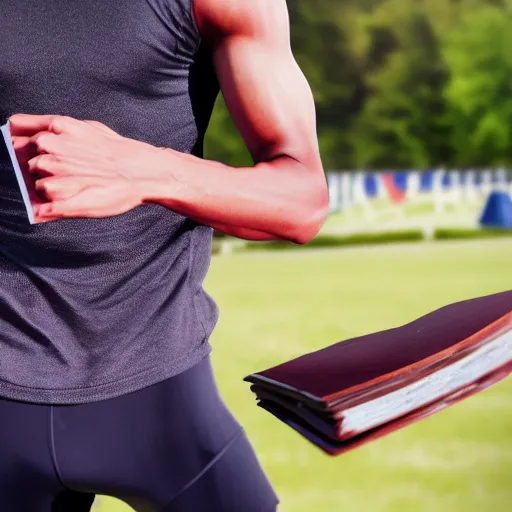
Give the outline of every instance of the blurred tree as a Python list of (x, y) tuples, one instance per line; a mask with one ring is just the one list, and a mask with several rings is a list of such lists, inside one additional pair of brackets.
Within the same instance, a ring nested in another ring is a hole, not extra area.
[(360, 18), (359, 14), (364, 6), (356, 6), (355, 2), (324, 0), (295, 0), (289, 2), (292, 27), (291, 41), (295, 56), (299, 65), (310, 82), (316, 101), (319, 141), (325, 167), (350, 168), (354, 163), (353, 147), (350, 138), (352, 126), (364, 100), (365, 94), (364, 84), (361, 79), (360, 63), (353, 48)]
[(451, 70), (451, 79), (444, 94), (451, 106), (450, 121), (453, 127), (453, 136), (451, 142), (454, 148), (456, 165), (498, 165), (510, 163), (512, 155), (512, 55), (511, 8), (510, 1), (497, 6), (492, 2), (464, 12), (458, 25), (445, 40), (444, 53)]
[[(312, 88), (316, 102), (320, 148), (326, 169), (428, 167), (442, 164), (482, 165), (509, 162), (512, 148), (511, 118), (512, 114), (511, 96), (512, 58), (508, 51), (512, 36), (508, 32), (511, 0), (314, 0), (288, 0), (290, 14), (292, 47), (297, 60)], [(251, 160), (220, 96), (216, 106), (205, 142), (205, 156), (236, 166), (251, 164)]]
[[(367, 56), (368, 63), (366, 79), (369, 90), (369, 95), (359, 117), (354, 136), (357, 157), (356, 164), (361, 167), (395, 167), (402, 168), (412, 166), (423, 168), (431, 165), (433, 154), (437, 161), (448, 162), (451, 158), (451, 148), (449, 144), (450, 127), (447, 121), (447, 102), (442, 93), (449, 78), (449, 70), (442, 56), (439, 42), (427, 13), (422, 7), (420, 2), (404, 0), (392, 0), (387, 2), (375, 13), (370, 26), (371, 42)], [(375, 57), (375, 48), (380, 48), (382, 39), (386, 44), (386, 54)]]
[(228, 165), (240, 167), (252, 165), (252, 159), (231, 117), (227, 108), (223, 97), (220, 94), (218, 99), (217, 99), (208, 130), (205, 138), (204, 147), (205, 158), (222, 162)]

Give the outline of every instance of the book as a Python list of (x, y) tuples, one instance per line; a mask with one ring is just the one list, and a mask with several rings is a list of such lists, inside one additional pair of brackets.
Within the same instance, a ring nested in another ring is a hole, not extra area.
[(0, 125), (0, 130), (2, 134), (12, 165), (25, 207), (29, 221), (32, 225), (35, 222), (33, 209), (28, 189), (13, 146), (12, 141), (9, 122), (1, 126)]
[(512, 290), (445, 306), (403, 326), (343, 341), (246, 377), (260, 407), (273, 415), (330, 455), (340, 454), (433, 414), (506, 378), (512, 372)]

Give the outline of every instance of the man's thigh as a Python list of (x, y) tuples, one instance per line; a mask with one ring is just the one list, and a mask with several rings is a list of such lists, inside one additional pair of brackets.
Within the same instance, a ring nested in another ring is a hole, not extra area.
[(272, 512), (277, 509), (278, 499), (269, 481), (265, 475), (260, 465), (252, 447), (242, 429), (217, 457), (181, 490), (169, 503), (165, 508), (165, 512), (185, 512), (189, 511), (220, 512)]
[(0, 512), (70, 512), (89, 512), (94, 496), (84, 495), (65, 489), (60, 482), (55, 471), (51, 455), (51, 447), (49, 431), (49, 406), (29, 404), (0, 399)]
[[(125, 501), (138, 511), (189, 510), (193, 512), (267, 512), (269, 503), (277, 502), (275, 495), (242, 428), (227, 408), (218, 393), (209, 360), (205, 359), (194, 368), (166, 381), (125, 396), (97, 403), (55, 409), (56, 456), (65, 483), (70, 487), (85, 492), (115, 496)], [(195, 499), (201, 499), (202, 507), (194, 507)]]

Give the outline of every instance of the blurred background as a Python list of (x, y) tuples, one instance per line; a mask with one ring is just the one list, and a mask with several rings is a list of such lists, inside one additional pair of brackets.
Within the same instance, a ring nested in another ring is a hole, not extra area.
[[(212, 337), (214, 366), (222, 395), (248, 433), (281, 499), (280, 512), (339, 511), (512, 511), (512, 379), (506, 381), (443, 412), (340, 457), (331, 459), (259, 408), (242, 377), (338, 341), (404, 324), (443, 305), (512, 288), (512, 55), (512, 0), (288, 0), (294, 53), (313, 90), (317, 107), (319, 141), (330, 190), (330, 215), (318, 237), (305, 247), (282, 243), (248, 243), (216, 234), (212, 264), (205, 286), (220, 306), (220, 321)], [(206, 138), (206, 157), (233, 165), (251, 165), (251, 161), (220, 97)], [(131, 509), (108, 497), (98, 497), (94, 510), (105, 512), (126, 512)]]

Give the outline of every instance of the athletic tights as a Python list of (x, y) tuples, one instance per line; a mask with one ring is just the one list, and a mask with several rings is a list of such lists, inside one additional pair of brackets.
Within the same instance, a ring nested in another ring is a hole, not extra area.
[(228, 410), (219, 395), (213, 375), (210, 361), (208, 357), (188, 371), (142, 390), (112, 399), (86, 404), (57, 406), (24, 403), (0, 399), (0, 512), (90, 512), (96, 494), (109, 495), (124, 501), (138, 512), (274, 512), (277, 508), (278, 500), (256, 457), (243, 429)]

